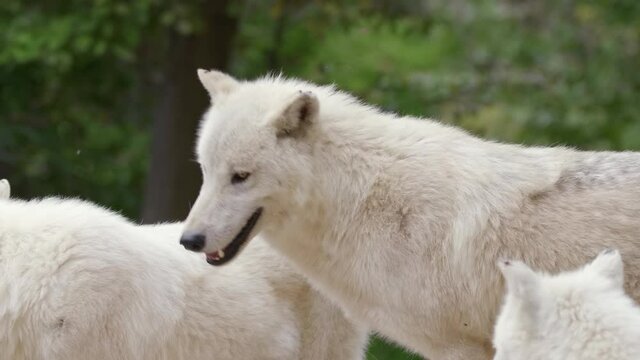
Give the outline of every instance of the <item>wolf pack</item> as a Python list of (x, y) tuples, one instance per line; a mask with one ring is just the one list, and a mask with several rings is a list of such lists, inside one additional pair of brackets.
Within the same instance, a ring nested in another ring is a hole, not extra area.
[(431, 119), (404, 117), (378, 109), (339, 89), (276, 75), (245, 81), (212, 69), (196, 72), (211, 101), (197, 134), (196, 155), (204, 179), (197, 199), (184, 222), (140, 225), (100, 205), (78, 199), (55, 197), (22, 200), (11, 196), (10, 181), (0, 180), (0, 360), (98, 360), (365, 359), (369, 335), (377, 334), (431, 360), (640, 360), (640, 152), (591, 152), (562, 147), (530, 147), (481, 139), (458, 128)]

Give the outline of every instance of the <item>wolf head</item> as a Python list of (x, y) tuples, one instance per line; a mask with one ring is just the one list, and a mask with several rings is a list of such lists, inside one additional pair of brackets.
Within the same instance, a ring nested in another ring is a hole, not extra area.
[(620, 254), (617, 250), (604, 250), (592, 262), (577, 270), (553, 275), (535, 272), (522, 262), (516, 261), (501, 261), (498, 265), (506, 282), (507, 292), (504, 304), (496, 324), (494, 338), (494, 345), (496, 349), (496, 360), (521, 359), (547, 359), (564, 357), (549, 357), (555, 352), (569, 354), (572, 348), (578, 349), (583, 348), (578, 334), (585, 334), (585, 328), (599, 327), (601, 322), (606, 321), (604, 314), (612, 299), (626, 299), (623, 288), (623, 264)]
[(3, 180), (0, 180), (0, 200), (3, 199), (8, 199), (10, 198), (11, 190), (9, 181), (5, 179), (1, 179)]
[(313, 147), (313, 140), (321, 105), (315, 92), (328, 90), (304, 82), (273, 77), (267, 77), (251, 82), (241, 82), (221, 72), (198, 70), (199, 79), (210, 96), (212, 105), (203, 117), (195, 151), (203, 173), (203, 186), (187, 220), (181, 243), (188, 250), (207, 252), (207, 262), (216, 265), (221, 265), (232, 259), (265, 224), (277, 224), (293, 207), (292, 202), (301, 202), (306, 177), (312, 176), (312, 167), (309, 160)]

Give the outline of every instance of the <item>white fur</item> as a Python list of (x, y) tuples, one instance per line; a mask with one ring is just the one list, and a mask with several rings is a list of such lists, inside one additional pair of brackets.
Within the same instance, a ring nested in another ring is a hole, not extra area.
[(521, 262), (506, 261), (499, 264), (507, 284), (505, 302), (496, 323), (494, 342), (496, 353), (495, 360), (631, 360), (640, 359), (640, 308), (625, 293), (623, 287), (623, 265), (619, 252), (611, 250), (602, 253), (591, 263), (577, 270), (553, 275), (536, 273)]
[[(636, 153), (581, 152), (563, 148), (530, 148), (481, 140), (461, 130), (431, 120), (396, 116), (363, 104), (348, 94), (297, 80), (271, 76), (253, 81), (233, 81), (233, 86), (218, 86), (219, 75), (202, 78), (214, 102), (202, 121), (196, 153), (203, 170), (203, 187), (185, 225), (188, 232), (206, 234), (205, 253), (226, 248), (257, 208), (265, 209), (252, 234), (262, 231), (267, 241), (288, 258), (323, 292), (343, 306), (346, 311), (375, 330), (433, 359), (488, 359), (493, 356), (492, 337), (494, 321), (500, 305), (503, 283), (494, 263), (501, 257), (520, 259), (549, 272), (583, 264), (602, 248), (619, 247), (626, 258), (626, 287), (632, 297), (640, 300), (640, 155)], [(245, 182), (231, 184), (233, 172), (251, 173)]]
[(5, 179), (1, 179), (3, 180), (0, 180), (0, 199), (6, 199), (10, 198), (10, 195), (11, 191), (9, 182)]
[(262, 240), (254, 241), (245, 251), (243, 258), (224, 268), (215, 268), (205, 263), (201, 255), (186, 252), (178, 243), (182, 225), (135, 226), (116, 214), (86, 202), (51, 198), (26, 202), (15, 200), (0, 201), (0, 359), (23, 360), (110, 360), (313, 359), (362, 359), (367, 333), (346, 319), (340, 310), (315, 292)]

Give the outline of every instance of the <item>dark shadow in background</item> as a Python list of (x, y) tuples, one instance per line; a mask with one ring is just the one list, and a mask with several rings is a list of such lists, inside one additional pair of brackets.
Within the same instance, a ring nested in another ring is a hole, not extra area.
[(184, 35), (172, 30), (170, 35), (163, 80), (160, 86), (152, 131), (151, 161), (146, 184), (141, 219), (144, 223), (153, 223), (163, 221), (177, 221), (185, 219), (198, 193), (201, 179), (200, 170), (194, 159), (194, 148), (195, 136), (199, 121), (208, 104), (209, 100), (196, 75), (196, 69), (201, 68), (227, 69), (234, 37), (237, 31), (238, 21), (226, 12), (229, 0), (205, 1), (201, 9), (205, 22), (203, 31), (190, 35)]

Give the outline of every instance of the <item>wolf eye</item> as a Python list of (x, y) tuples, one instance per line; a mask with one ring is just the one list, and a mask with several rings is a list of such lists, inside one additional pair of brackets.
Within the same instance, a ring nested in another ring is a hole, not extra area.
[(237, 172), (233, 174), (231, 178), (231, 182), (232, 184), (236, 184), (244, 182), (250, 175), (250, 173), (248, 172)]

